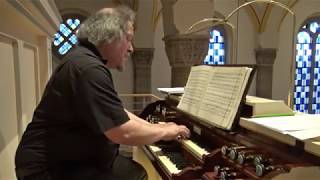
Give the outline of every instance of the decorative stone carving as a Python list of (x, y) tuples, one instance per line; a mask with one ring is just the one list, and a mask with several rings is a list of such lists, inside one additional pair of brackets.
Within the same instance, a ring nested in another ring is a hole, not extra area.
[(165, 48), (166, 52), (171, 68), (172, 75), (171, 80), (171, 87), (185, 86), (190, 70), (191, 66), (198, 64), (202, 64), (205, 57), (208, 51), (209, 35), (182, 35), (176, 34), (178, 35), (174, 35), (166, 36), (162, 39), (165, 41)]
[(153, 56), (154, 48), (136, 48), (132, 56), (134, 69), (134, 93), (150, 93), (151, 91), (151, 67)]
[(256, 86), (256, 95), (259, 97), (270, 98), (271, 100), (272, 96), (272, 87), (273, 69), (273, 65), (276, 57), (276, 53), (277, 49), (273, 48), (260, 48), (255, 50), (256, 56), (257, 67)]

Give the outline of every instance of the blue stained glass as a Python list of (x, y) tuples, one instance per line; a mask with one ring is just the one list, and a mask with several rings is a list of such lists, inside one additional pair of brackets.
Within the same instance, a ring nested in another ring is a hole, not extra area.
[[(294, 101), (294, 110), (306, 113), (320, 113), (320, 34), (320, 25), (316, 22), (312, 22), (303, 26), (302, 29), (306, 29), (309, 28), (310, 32), (302, 31), (297, 34), (296, 55), (296, 65), (295, 78)], [(314, 40), (313, 37), (317, 37)]]
[(61, 55), (63, 55), (69, 51), (72, 47), (72, 45), (70, 43), (66, 42), (58, 49), (60, 50), (58, 50)]
[(297, 43), (311, 43), (311, 39), (310, 35), (306, 32), (302, 31), (303, 32), (299, 32), (297, 36)]
[(315, 47), (315, 59), (314, 76), (314, 85), (312, 97), (312, 113), (316, 113), (319, 114), (320, 112), (320, 76), (320, 70), (319, 66), (320, 58), (320, 38), (318, 34)]
[(312, 53), (310, 44), (297, 44), (296, 49), (297, 47), (296, 60), (296, 67), (298, 68), (307, 67), (311, 67), (311, 59)]
[(67, 19), (65, 22), (60, 24), (58, 33), (55, 34), (54, 38), (53, 45), (58, 47), (57, 48), (58, 54), (63, 55), (65, 55), (73, 46), (77, 44), (78, 40), (75, 34), (80, 25), (80, 20), (76, 18), (69, 18), (71, 19)]
[(66, 21), (69, 26), (69, 28), (70, 26), (72, 30), (73, 28), (73, 30), (77, 28), (80, 24), (80, 20), (78, 19), (69, 19)]
[(78, 40), (75, 34), (73, 34), (69, 39), (74, 46), (76, 44)]
[(311, 60), (312, 52), (310, 44), (311, 42), (311, 36), (306, 32), (299, 32), (297, 38), (298, 36), (298, 42), (296, 45), (296, 51), (297, 49), (296, 57), (296, 67), (295, 84), (294, 101), (295, 105), (294, 106), (294, 110), (302, 112), (308, 112), (308, 110), (309, 96), (307, 95), (309, 92), (309, 88), (310, 84), (311, 72), (310, 70), (311, 66)]
[(316, 63), (315, 64), (316, 66), (314, 67), (319, 67), (320, 57), (320, 44), (316, 44), (315, 60)]
[(64, 40), (64, 38), (58, 33), (57, 32), (54, 36), (54, 45), (57, 46), (61, 44)]
[(224, 41), (224, 40), (220, 32), (216, 30), (214, 30), (212, 31), (213, 37), (216, 41), (214, 42), (219, 43), (225, 42)]
[(204, 64), (224, 64), (225, 62), (225, 60), (224, 37), (223, 37), (221, 32), (217, 30), (212, 30), (210, 33), (211, 37), (209, 41), (209, 44), (208, 55), (205, 57)]
[(320, 44), (320, 35), (318, 35), (316, 41), (317, 44)]
[(316, 22), (312, 22), (311, 24), (310, 22), (310, 27), (309, 27), (311, 32), (315, 33), (316, 31), (317, 33), (317, 28), (318, 30), (319, 24)]
[(73, 32), (64, 24), (60, 24), (60, 32), (66, 37), (67, 37)]

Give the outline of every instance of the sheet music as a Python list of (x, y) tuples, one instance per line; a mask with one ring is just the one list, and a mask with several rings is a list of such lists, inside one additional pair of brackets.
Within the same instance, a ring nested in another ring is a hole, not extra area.
[(247, 68), (231, 67), (220, 67), (215, 70), (212, 74), (210, 79), (208, 85), (206, 92), (206, 98), (202, 102), (198, 115), (202, 118), (209, 117), (208, 122), (216, 124), (223, 127), (230, 127), (236, 114), (241, 100), (245, 85), (243, 79), (245, 79), (247, 75)]
[(191, 114), (196, 116), (210, 124), (224, 128), (230, 129), (236, 114), (247, 82), (251, 71), (251, 69), (247, 67), (223, 67), (201, 66), (197, 66), (192, 68), (185, 90), (184, 94), (178, 106), (178, 108)]
[(192, 114), (197, 114), (203, 95), (203, 94), (198, 92), (203, 92), (207, 85), (208, 79), (210, 72), (207, 66), (197, 66), (197, 67), (193, 69), (190, 73), (184, 93), (180, 103), (179, 102), (178, 108), (179, 108)]

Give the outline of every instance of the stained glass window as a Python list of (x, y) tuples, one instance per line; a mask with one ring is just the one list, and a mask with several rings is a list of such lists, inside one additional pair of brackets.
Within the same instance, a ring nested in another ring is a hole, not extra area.
[(313, 20), (302, 26), (297, 36), (296, 53), (296, 67), (295, 76), (294, 99), (294, 110), (306, 113), (315, 114), (320, 114), (320, 34), (319, 36), (320, 30), (319, 21)]
[(59, 31), (54, 35), (53, 48), (54, 49), (56, 50), (59, 57), (63, 57), (73, 47), (77, 42), (78, 41), (76, 36), (75, 34), (78, 29), (80, 25), (80, 20), (77, 18), (69, 18), (64, 21), (65, 22), (60, 24)]
[(217, 29), (213, 29), (210, 33), (209, 47), (207, 56), (205, 57), (204, 64), (225, 64), (225, 42), (223, 34), (223, 31), (221, 31)]

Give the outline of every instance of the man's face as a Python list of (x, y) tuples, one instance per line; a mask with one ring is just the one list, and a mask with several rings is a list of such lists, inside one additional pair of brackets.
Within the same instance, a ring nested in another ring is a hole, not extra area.
[(121, 71), (123, 70), (130, 55), (133, 51), (133, 47), (132, 43), (134, 32), (133, 24), (130, 21), (128, 24), (128, 30), (125, 34), (122, 39), (115, 40), (109, 44), (104, 45), (101, 50), (102, 57), (108, 60), (106, 66), (107, 64), (107, 67)]

